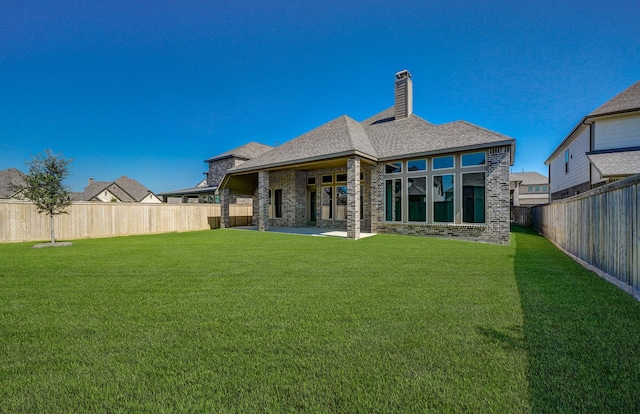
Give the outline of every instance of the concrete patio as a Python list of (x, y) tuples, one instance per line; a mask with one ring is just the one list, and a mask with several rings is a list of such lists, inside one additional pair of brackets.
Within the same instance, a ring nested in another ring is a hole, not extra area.
[[(332, 229), (313, 227), (286, 228), (280, 227), (270, 227), (268, 232), (274, 232), (288, 234), (322, 237), (336, 237), (347, 238), (347, 230)], [(230, 228), (232, 230), (237, 230), (258, 231), (257, 226), (239, 226)], [(360, 232), (360, 239), (376, 235), (374, 233), (370, 233)]]

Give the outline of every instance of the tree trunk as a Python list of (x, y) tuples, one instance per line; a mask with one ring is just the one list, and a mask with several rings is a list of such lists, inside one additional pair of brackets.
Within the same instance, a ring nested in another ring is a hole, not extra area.
[(53, 244), (55, 243), (54, 234), (54, 215), (52, 214), (50, 214), (50, 229), (51, 243)]

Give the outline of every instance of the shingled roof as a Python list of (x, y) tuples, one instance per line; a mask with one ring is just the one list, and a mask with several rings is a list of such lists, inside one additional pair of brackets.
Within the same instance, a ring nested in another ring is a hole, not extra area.
[(537, 172), (522, 172), (520, 173), (510, 173), (510, 181), (518, 181), (522, 183), (522, 185), (530, 185), (549, 184), (549, 178)]
[(26, 185), (25, 179), (26, 175), (20, 171), (15, 168), (10, 168), (5, 170), (0, 171), (0, 198), (10, 198), (16, 194), (16, 188)]
[(209, 162), (226, 158), (234, 157), (248, 160), (256, 157), (264, 153), (273, 149), (274, 147), (267, 145), (262, 144), (255, 142), (251, 142), (223, 153), (215, 156), (204, 161)]
[(640, 174), (640, 148), (634, 148), (624, 151), (612, 150), (614, 151), (599, 151), (587, 153), (587, 157), (604, 178), (614, 178)]
[(637, 110), (640, 110), (640, 80), (595, 110), (589, 114), (589, 117), (594, 116), (599, 116), (607, 114), (612, 114)]
[(82, 193), (75, 193), (71, 196), (73, 201), (90, 201), (103, 191), (108, 191), (118, 198), (121, 202), (140, 202), (152, 192), (137, 181), (125, 176), (121, 176), (116, 180), (111, 182), (97, 181), (92, 183), (86, 187)]
[(411, 113), (407, 118), (396, 120), (394, 106), (360, 123), (345, 115), (328, 122), (272, 150), (229, 170), (230, 173), (256, 170), (266, 168), (291, 165), (307, 162), (353, 155), (358, 155), (376, 161), (381, 161), (407, 157), (432, 155), (467, 150), (486, 148), (499, 145), (514, 145), (516, 140), (463, 121), (459, 121), (440, 125), (434, 125)]

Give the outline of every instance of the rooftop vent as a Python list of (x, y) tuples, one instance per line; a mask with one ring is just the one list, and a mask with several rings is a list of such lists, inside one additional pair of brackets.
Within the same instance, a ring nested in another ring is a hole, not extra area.
[(396, 73), (395, 88), (395, 116), (396, 120), (406, 118), (412, 114), (413, 106), (413, 90), (411, 76), (410, 72), (408, 70), (404, 70)]

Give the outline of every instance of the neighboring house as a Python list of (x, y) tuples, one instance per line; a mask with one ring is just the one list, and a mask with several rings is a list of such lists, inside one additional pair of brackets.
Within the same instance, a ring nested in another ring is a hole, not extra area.
[(640, 173), (640, 80), (583, 118), (553, 152), (545, 162), (549, 169), (551, 200), (570, 197), (611, 181)]
[(90, 177), (88, 186), (80, 193), (71, 193), (70, 197), (72, 201), (110, 202), (150, 203), (161, 203), (160, 199), (148, 189), (136, 180), (123, 176), (112, 182), (99, 182)]
[(520, 173), (514, 173), (510, 174), (511, 205), (517, 207), (530, 207), (541, 204), (545, 204), (549, 202), (549, 196), (548, 187), (549, 181), (547, 177), (537, 172), (524, 172)]
[(311, 226), (346, 229), (348, 238), (358, 239), (361, 232), (404, 234), (447, 237), (504, 244), (509, 244), (509, 166), (513, 164), (515, 139), (463, 121), (434, 125), (413, 114), (413, 88), (410, 72), (403, 71), (396, 74), (395, 87), (395, 105), (361, 122), (344, 115), (279, 146), (229, 169), (220, 185), (223, 227), (229, 226), (229, 205), (237, 196), (254, 197), (254, 222), (260, 231), (272, 227), (298, 227)]
[[(273, 149), (273, 147), (255, 142), (251, 142), (244, 145), (213, 157), (204, 161), (208, 164), (208, 170), (205, 174), (207, 178), (195, 187), (167, 192), (159, 193), (164, 202), (175, 202), (179, 200), (183, 203), (188, 203), (192, 202), (201, 203), (219, 203), (219, 196), (218, 187), (228, 169), (230, 169), (239, 165), (268, 151)], [(242, 203), (244, 200), (234, 200)]]
[(10, 168), (5, 170), (0, 171), (0, 199), (15, 199), (20, 192), (20, 188), (27, 184), (25, 180), (26, 175), (20, 171), (14, 168)]

